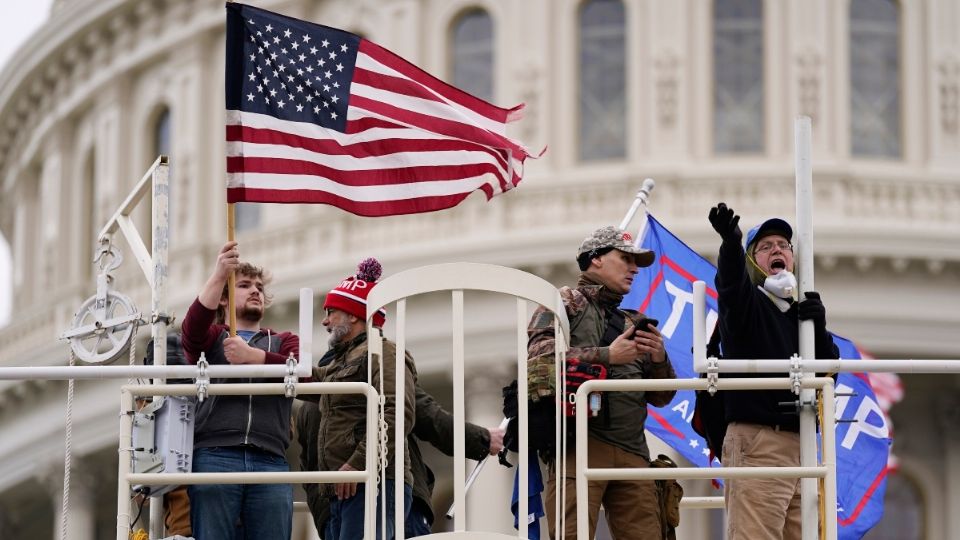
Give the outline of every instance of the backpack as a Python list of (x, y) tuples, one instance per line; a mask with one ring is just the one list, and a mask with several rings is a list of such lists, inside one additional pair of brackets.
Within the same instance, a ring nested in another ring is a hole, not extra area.
[[(695, 402), (694, 413), (691, 425), (695, 432), (705, 439), (711, 454), (710, 461), (714, 457), (721, 460), (723, 443), (727, 428), (727, 424), (725, 416), (724, 391), (717, 391), (712, 395), (706, 390), (696, 390), (695, 395)], [(714, 332), (707, 346), (707, 355), (721, 358), (719, 327)], [(708, 375), (704, 373), (700, 378), (704, 378)]]
[[(680, 522), (680, 502), (683, 496), (683, 487), (674, 479), (655, 480), (659, 500), (662, 535), (663, 540), (676, 540), (676, 529)], [(656, 460), (651, 461), (650, 467), (659, 468), (677, 468), (677, 464), (666, 455), (660, 454)]]

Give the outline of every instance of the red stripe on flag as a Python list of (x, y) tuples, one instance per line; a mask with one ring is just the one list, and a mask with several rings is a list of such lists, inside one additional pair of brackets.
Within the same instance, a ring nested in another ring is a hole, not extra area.
[[(688, 272), (674, 261), (665, 255), (661, 254), (660, 257), (662, 264), (665, 264), (675, 271), (691, 283), (692, 283), (698, 279)], [(706, 293), (713, 298), (717, 300), (718, 295), (715, 289), (708, 286), (706, 288)]]
[(525, 159), (528, 155), (526, 150), (507, 138), (482, 128), (417, 112), (376, 101), (357, 95), (350, 95), (350, 106), (362, 109), (426, 131), (467, 141), (495, 149), (511, 150), (516, 159)]
[(652, 281), (647, 294), (639, 309), (640, 313), (646, 313), (647, 309), (655, 291), (659, 286), (663, 279), (663, 271), (661, 267), (659, 272), (656, 275)]
[(480, 151), (484, 152), (498, 160), (502, 168), (507, 169), (507, 163), (503, 152), (466, 141), (447, 139), (418, 139), (388, 138), (343, 145), (332, 139), (313, 138), (273, 129), (267, 129), (236, 125), (227, 125), (227, 141), (278, 145), (299, 148), (322, 154), (350, 156), (360, 158), (382, 156), (406, 152)]
[(227, 173), (268, 173), (277, 174), (278, 187), (282, 189), (283, 175), (306, 175), (322, 177), (344, 185), (354, 186), (398, 185), (432, 181), (455, 181), (491, 173), (500, 181), (501, 185), (505, 184), (502, 171), (491, 164), (479, 164), (436, 166), (421, 166), (386, 169), (360, 170), (341, 170), (308, 161), (278, 158), (244, 157), (227, 157)]
[(655, 420), (665, 429), (669, 432), (682, 440), (686, 440), (686, 437), (666, 420), (665, 418), (653, 409), (648, 408), (648, 414)]
[[(369, 202), (359, 202), (334, 195), (328, 192), (312, 190), (281, 190), (246, 188), (227, 188), (227, 201), (231, 203), (240, 202), (283, 203), (315, 203), (332, 205), (359, 216), (368, 217), (378, 217), (394, 215), (401, 215), (435, 211), (450, 208), (462, 202), (470, 193), (418, 198), (412, 199)], [(489, 199), (493, 194), (488, 185), (481, 187)]]
[(517, 118), (523, 107), (522, 105), (509, 109), (503, 109), (448, 84), (418, 68), (390, 51), (379, 46), (369, 41), (361, 39), (358, 50), (360, 54), (365, 54), (376, 61), (400, 73), (404, 76), (426, 87), (447, 99), (490, 119), (501, 123), (505, 123)]
[(841, 526), (847, 526), (855, 522), (861, 512), (872, 496), (874, 492), (888, 473), (889, 469), (890, 468), (884, 467), (884, 469), (879, 473), (856, 506), (853, 513), (845, 519), (838, 519), (838, 524)]
[(350, 134), (356, 134), (367, 130), (376, 128), (385, 129), (410, 129), (404, 126), (381, 119), (370, 117), (364, 117), (353, 120), (348, 120), (345, 129), (345, 133)]
[(446, 104), (446, 102), (436, 94), (427, 90), (425, 86), (411, 80), (389, 75), (374, 72), (358, 67), (354, 71), (353, 84), (361, 84), (394, 93), (441, 103)]

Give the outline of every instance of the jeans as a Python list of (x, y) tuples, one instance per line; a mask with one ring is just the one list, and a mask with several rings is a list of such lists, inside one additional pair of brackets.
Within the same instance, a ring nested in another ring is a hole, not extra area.
[[(291, 484), (211, 485), (200, 484), (188, 486), (193, 534), (197, 540), (290, 540), (292, 531), (293, 490)], [(193, 472), (285, 472), (289, 470), (285, 457), (276, 455), (251, 447), (215, 447), (195, 449), (193, 459)]]
[(432, 524), (424, 511), (423, 505), (428, 504), (417, 498), (411, 505), (405, 523), (405, 538), (413, 538), (428, 535), (432, 533)]
[[(330, 518), (327, 524), (325, 540), (363, 540), (364, 520), (365, 484), (360, 483), (356, 495), (346, 500), (331, 499), (330, 510)], [(386, 538), (394, 538), (394, 480), (385, 480), (387, 512)], [(412, 498), (412, 489), (410, 485), (404, 483), (404, 517), (409, 513)], [(381, 538), (380, 501), (378, 492), (376, 509), (377, 517), (376, 538)]]

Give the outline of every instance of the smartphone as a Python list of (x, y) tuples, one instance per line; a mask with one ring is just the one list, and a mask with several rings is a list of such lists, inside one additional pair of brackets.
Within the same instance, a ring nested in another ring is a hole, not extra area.
[(643, 318), (637, 324), (637, 328), (642, 331), (649, 332), (651, 326), (658, 326), (659, 322), (657, 319), (647, 318)]

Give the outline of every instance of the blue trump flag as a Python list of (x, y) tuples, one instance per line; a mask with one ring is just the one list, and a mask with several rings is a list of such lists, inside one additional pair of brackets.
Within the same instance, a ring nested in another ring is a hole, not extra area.
[[(856, 421), (839, 423), (836, 430), (838, 479), (838, 536), (840, 540), (860, 539), (882, 516), (890, 440), (888, 426), (867, 378), (864, 374), (842, 373), (836, 383), (837, 394), (849, 394), (836, 398), (836, 418)], [(665, 341), (665, 346), (678, 377), (691, 378), (698, 376), (692, 368), (692, 320), (693, 282), (700, 279), (707, 284), (707, 329), (713, 328), (717, 318), (717, 293), (713, 287), (716, 268), (675, 236), (652, 216), (648, 215), (640, 246), (655, 252), (657, 257), (653, 265), (639, 270), (632, 287), (620, 306), (637, 310), (660, 321), (659, 327)], [(674, 399), (665, 407), (648, 407), (649, 418), (645, 429), (669, 445), (696, 466), (719, 466), (719, 461), (710, 459), (706, 443), (691, 427), (695, 401), (694, 391), (678, 391)], [(861, 355), (852, 342), (841, 337), (833, 336), (843, 359), (859, 359)]]
[[(692, 369), (692, 323), (693, 281), (701, 280), (707, 283), (707, 299), (708, 329), (717, 318), (717, 295), (713, 287), (716, 267), (687, 246), (651, 216), (648, 216), (648, 222), (642, 237), (642, 247), (657, 254), (653, 265), (639, 269), (631, 290), (623, 299), (621, 307), (640, 311), (659, 321), (658, 327), (663, 335), (667, 353), (679, 378), (694, 378), (698, 376)], [(680, 390), (668, 405), (661, 408), (649, 406), (646, 429), (676, 450), (685, 458), (699, 467), (711, 466), (710, 453), (705, 440), (692, 430), (691, 421), (694, 413), (695, 393), (691, 390)], [(713, 458), (712, 465), (719, 466), (719, 460)]]

